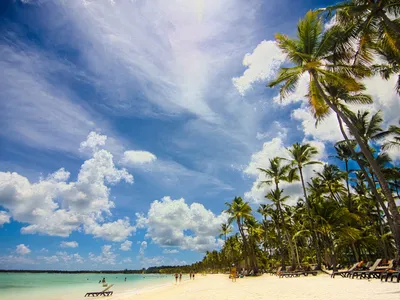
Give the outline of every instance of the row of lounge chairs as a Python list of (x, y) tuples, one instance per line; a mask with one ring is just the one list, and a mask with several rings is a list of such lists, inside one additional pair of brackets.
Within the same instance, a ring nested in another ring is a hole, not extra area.
[(392, 259), (387, 265), (381, 265), (383, 259), (377, 259), (374, 264), (370, 263), (367, 264), (363, 270), (361, 267), (363, 262), (356, 263), (352, 267), (347, 270), (343, 271), (336, 271), (332, 272), (331, 277), (335, 278), (336, 275), (340, 275), (341, 277), (348, 278), (371, 279), (375, 278), (387, 281), (390, 279), (391, 282), (396, 278), (398, 283), (400, 280), (400, 267), (394, 268), (393, 261)]
[(312, 269), (310, 270), (301, 269), (301, 268), (294, 270), (293, 271), (291, 267), (288, 267), (286, 271), (282, 271), (282, 267), (277, 268), (279, 269), (272, 269), (268, 272), (269, 274), (278, 276), (280, 278), (287, 277), (285, 278), (294, 277), (307, 276), (311, 274), (311, 275), (315, 276), (319, 273), (317, 271)]

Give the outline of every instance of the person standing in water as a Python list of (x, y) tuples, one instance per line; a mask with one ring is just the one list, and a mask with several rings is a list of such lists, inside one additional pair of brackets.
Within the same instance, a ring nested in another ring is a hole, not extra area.
[(192, 277), (194, 281), (195, 278), (195, 272), (193, 272)]
[(176, 285), (178, 281), (178, 273), (175, 273)]
[(181, 282), (182, 278), (182, 273), (180, 273), (179, 278), (179, 282)]

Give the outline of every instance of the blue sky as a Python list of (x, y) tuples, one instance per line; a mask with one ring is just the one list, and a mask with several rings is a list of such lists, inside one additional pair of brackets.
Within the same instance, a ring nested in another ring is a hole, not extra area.
[[(277, 89), (269, 89), (264, 86), (286, 60), (273, 41), (274, 32), (294, 35), (297, 21), (308, 9), (327, 6), (330, 1), (184, 0), (164, 1), (118, 0), (7, 0), (0, 3), (0, 127), (0, 264), (7, 268), (48, 269), (116, 269), (148, 267), (152, 265), (191, 263), (202, 258), (205, 251), (217, 248), (223, 243), (218, 237), (219, 225), (226, 219), (224, 203), (241, 194), (255, 207), (263, 201), (266, 187), (259, 189), (257, 182), (263, 178), (256, 169), (266, 165), (269, 157), (285, 155), (285, 148), (298, 141), (309, 141), (321, 151), (316, 159), (327, 162), (332, 146), (340, 137), (334, 118), (329, 118), (316, 129), (305, 100), (307, 82), (304, 77), (294, 95), (280, 103)], [(400, 108), (400, 101), (393, 91), (393, 80), (384, 81), (374, 77), (367, 80), (368, 92), (376, 98), (372, 110), (382, 109), (387, 123), (394, 123)], [(300, 195), (299, 184), (285, 189), (295, 202)], [(400, 158), (399, 153), (392, 153), (394, 158)]]

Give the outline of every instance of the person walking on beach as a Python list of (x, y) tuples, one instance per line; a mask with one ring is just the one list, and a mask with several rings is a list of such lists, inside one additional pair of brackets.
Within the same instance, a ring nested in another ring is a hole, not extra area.
[(176, 285), (178, 281), (178, 273), (175, 273)]
[(194, 281), (195, 278), (195, 273), (193, 271), (192, 277)]
[(181, 282), (182, 278), (182, 273), (180, 273), (179, 278), (179, 282)]

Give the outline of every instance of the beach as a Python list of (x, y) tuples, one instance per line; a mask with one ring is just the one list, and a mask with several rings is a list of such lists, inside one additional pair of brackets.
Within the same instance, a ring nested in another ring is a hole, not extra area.
[(361, 300), (400, 299), (400, 284), (396, 283), (382, 282), (379, 280), (363, 280), (343, 278), (338, 278), (332, 279), (327, 275), (323, 275), (294, 278), (279, 278), (275, 276), (265, 275), (258, 277), (238, 279), (235, 283), (230, 281), (227, 275), (198, 275), (194, 281), (187, 280), (177, 285), (173, 283), (151, 290), (145, 290), (138, 294), (132, 295), (116, 295), (111, 298), (115, 300), (154, 300), (158, 299), (169, 300), (185, 299), (186, 300), (209, 300), (216, 299), (220, 300), (237, 299), (244, 299), (255, 300), (259, 299), (284, 300), (310, 300), (314, 299), (335, 300)]

